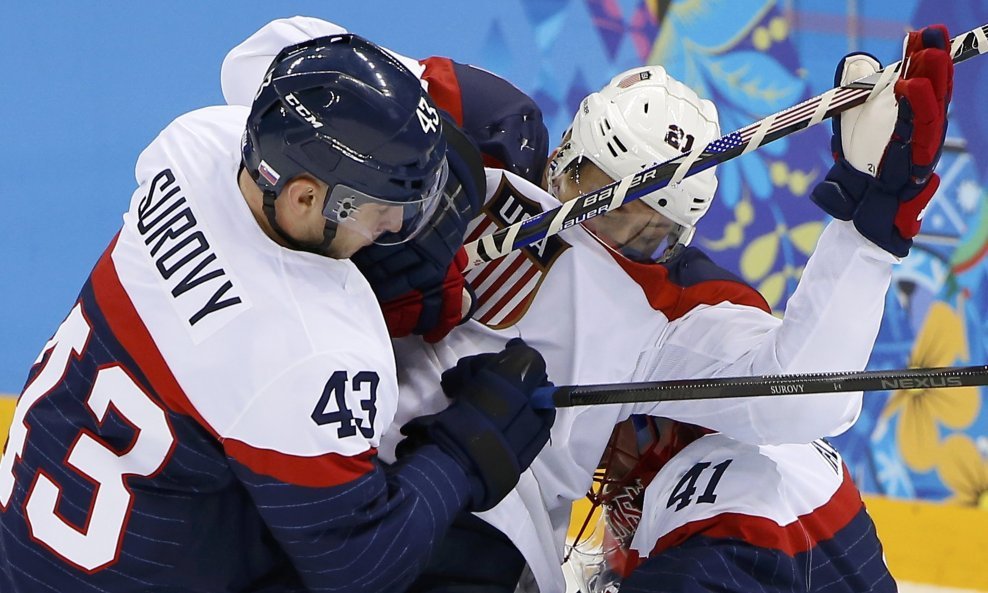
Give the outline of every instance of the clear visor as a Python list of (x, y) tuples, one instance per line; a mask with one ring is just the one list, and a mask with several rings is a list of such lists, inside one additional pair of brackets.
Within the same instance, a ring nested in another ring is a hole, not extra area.
[(587, 221), (583, 224), (609, 247), (631, 261), (642, 263), (653, 263), (666, 261), (675, 251), (676, 246), (687, 239), (690, 229), (671, 220), (643, 202), (638, 201), (630, 203)]
[[(603, 215), (590, 218), (582, 224), (609, 247), (632, 261), (643, 263), (663, 262), (674, 253), (678, 243), (687, 244), (692, 235), (692, 228), (674, 221), (646, 199), (628, 203)], [(595, 191), (614, 181), (592, 157), (574, 152), (572, 142), (568, 141), (563, 143), (549, 167), (549, 193), (563, 201), (574, 199), (576, 193), (585, 194)]]
[(426, 184), (420, 199), (398, 202), (373, 196), (342, 184), (336, 184), (328, 196), (323, 211), (323, 216), (328, 220), (353, 231), (378, 245), (395, 245), (412, 239), (428, 225), (441, 200), (448, 176), (448, 163), (444, 160), (441, 166)]

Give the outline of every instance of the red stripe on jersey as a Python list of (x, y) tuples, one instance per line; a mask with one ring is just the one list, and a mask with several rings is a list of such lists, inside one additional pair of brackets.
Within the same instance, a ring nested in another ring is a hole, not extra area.
[[(530, 264), (526, 258), (522, 258), (527, 263), (529, 263), (529, 268), (525, 271), (520, 279), (513, 283), (513, 289), (506, 292), (481, 320), (481, 323), (487, 323), (507, 306), (510, 301), (517, 296), (517, 291), (524, 287), (539, 271), (537, 267)], [(526, 303), (531, 300), (527, 296), (521, 302)], [(503, 285), (505, 281), (501, 281), (497, 285), (498, 288)]]
[(680, 318), (699, 305), (713, 305), (724, 302), (754, 307), (770, 313), (771, 309), (761, 294), (751, 287), (739, 282), (728, 280), (706, 280), (690, 286), (681, 286), (669, 281), (669, 270), (663, 265), (634, 262), (608, 249), (612, 256), (633, 280), (641, 286), (650, 305), (655, 309), (662, 312), (670, 321)]
[(481, 289), (481, 285), (487, 280), (493, 270), (500, 266), (490, 264), (495, 264), (499, 262), (490, 262), (471, 283), (477, 292), (478, 307), (485, 305), (489, 299), (493, 297), (496, 292), (522, 265), (528, 261), (523, 254), (517, 254), (512, 260), (506, 259), (501, 263), (501, 269), (498, 270), (497, 274), (486, 288)]
[(329, 453), (311, 457), (291, 455), (268, 449), (257, 448), (232, 438), (222, 441), (227, 454), (257, 474), (268, 476), (285, 483), (314, 488), (338, 486), (354, 480), (372, 471), (374, 467), (372, 460), (377, 454), (376, 447), (352, 456), (347, 456), (335, 453)]
[[(499, 276), (503, 274), (504, 266), (516, 265), (519, 262), (509, 259), (513, 257), (516, 260), (525, 259), (524, 254), (520, 253), (509, 253), (507, 256), (487, 263), (480, 267), (474, 270), (479, 270), (474, 276), (473, 271), (468, 272), (467, 278), (473, 288), (477, 289), (490, 277), (496, 272)], [(481, 299), (480, 294), (477, 299)]]
[(475, 226), (473, 231), (470, 232), (464, 242), (467, 243), (474, 241), (480, 238), (481, 236), (492, 233), (498, 230), (498, 226), (485, 215), (481, 215), (485, 218)]
[(120, 281), (111, 256), (120, 235), (116, 235), (96, 265), (91, 276), (94, 295), (99, 308), (116, 338), (133, 359), (148, 380), (153, 391), (169, 409), (192, 418), (214, 436), (219, 435), (198, 412), (178, 383)]
[[(520, 320), (523, 315), (531, 305), (533, 300), (533, 296), (527, 296), (519, 302), (508, 314), (503, 316), (502, 319), (501, 324), (509, 323), (513, 325), (515, 323)], [(518, 287), (524, 286), (519, 282)], [(527, 282), (528, 278), (524, 280)]]
[(455, 73), (452, 61), (448, 58), (438, 57), (431, 57), (419, 61), (425, 68), (421, 78), (428, 83), (428, 93), (438, 108), (442, 109), (451, 115), (458, 126), (463, 126), (463, 115), (462, 96), (459, 83)]
[(506, 164), (500, 160), (486, 153), (482, 154), (483, 163), (485, 167), (490, 168), (508, 170), (514, 170), (508, 168)]
[(859, 493), (850, 476), (846, 466), (843, 466), (843, 483), (827, 502), (789, 524), (781, 526), (771, 519), (738, 513), (725, 513), (706, 519), (685, 524), (660, 538), (650, 554), (654, 555), (680, 544), (695, 535), (721, 539), (731, 538), (742, 540), (758, 547), (778, 550), (790, 556), (805, 552), (822, 542), (831, 539), (837, 532), (846, 527), (864, 506)]

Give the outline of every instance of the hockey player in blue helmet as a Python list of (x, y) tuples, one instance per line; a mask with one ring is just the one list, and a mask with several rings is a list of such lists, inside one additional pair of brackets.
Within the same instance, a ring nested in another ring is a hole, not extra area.
[[(243, 140), (243, 154), (246, 171), (262, 191), (264, 217), (277, 239), (290, 246), (340, 258), (351, 257), (358, 249), (375, 242), (386, 244), (402, 243), (423, 230), (439, 203), (448, 177), (447, 146), (439, 113), (406, 68), (382, 50), (368, 53), (372, 46), (351, 34), (299, 44), (283, 51), (269, 70), (254, 101)], [(283, 228), (279, 220), (277, 198), (291, 181), (303, 176), (317, 183), (323, 221), (297, 230)]]
[(381, 435), (394, 419), (398, 396), (394, 354), (379, 305), (370, 286), (348, 257), (376, 243), (401, 247), (435, 223), (453, 178), (475, 192), (476, 180), (456, 172), (471, 156), (452, 152), (465, 149), (411, 73), (376, 46), (354, 35), (321, 38), (287, 48), (273, 62), (252, 106), (207, 107), (178, 117), (143, 151), (135, 167), (138, 185), (121, 229), (96, 265), (68, 316), (43, 349), (22, 393), (0, 467), (0, 592), (9, 593), (43, 590), (80, 592), (171, 591), (401, 591), (415, 577), (458, 511), (488, 509), (508, 493), (546, 441), (554, 413), (530, 408), (529, 393), (548, 382), (540, 353), (516, 339), (499, 352), (466, 357), (443, 377), (442, 389), (456, 402), (446, 410), (415, 421), (415, 444), (398, 464), (386, 465), (376, 456)]

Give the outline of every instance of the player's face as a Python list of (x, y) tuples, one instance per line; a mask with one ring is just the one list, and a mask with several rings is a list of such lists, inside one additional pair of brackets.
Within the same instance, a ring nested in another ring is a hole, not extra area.
[[(643, 202), (635, 201), (600, 216), (584, 221), (584, 226), (609, 246), (632, 260), (649, 262), (661, 257), (671, 233), (677, 230), (677, 225)], [(587, 158), (571, 164), (564, 173), (553, 180), (551, 191), (562, 203), (596, 190), (615, 181)]]
[[(320, 245), (323, 241), (327, 221), (323, 211), (329, 188), (325, 183), (306, 177), (290, 183), (275, 202), (277, 220), (284, 231), (297, 242), (309, 245)], [(324, 255), (338, 259), (349, 258), (358, 250), (374, 242), (378, 237), (387, 232), (396, 233), (402, 228), (403, 207), (374, 203), (366, 203), (350, 211), (346, 220), (337, 224), (333, 240)]]

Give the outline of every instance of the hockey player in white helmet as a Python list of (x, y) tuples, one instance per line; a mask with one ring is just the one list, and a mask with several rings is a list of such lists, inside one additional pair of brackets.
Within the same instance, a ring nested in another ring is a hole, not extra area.
[[(881, 544), (840, 454), (823, 440), (812, 443), (754, 447), (693, 425), (650, 416), (636, 416), (616, 426), (589, 495), (595, 506), (603, 506), (599, 521), (571, 552), (570, 566), (583, 593), (626, 591), (808, 591), (847, 592), (896, 591), (896, 585), (884, 562)], [(669, 149), (695, 143), (690, 129), (711, 129), (710, 139), (718, 137), (715, 109), (656, 67), (633, 70), (616, 76), (606, 88), (584, 99), (548, 166), (546, 185), (562, 202), (589, 192), (677, 154)], [(599, 239), (624, 257), (639, 262), (668, 262), (683, 255), (697, 221), (706, 211), (717, 183), (711, 169), (678, 187), (652, 195), (584, 223)], [(865, 146), (854, 146), (855, 166), (874, 172), (885, 151), (902, 150), (895, 136), (888, 140), (898, 110), (900, 130), (912, 125), (911, 105), (929, 99), (901, 86), (895, 90), (903, 108), (897, 109), (891, 88), (868, 106), (850, 112), (835, 122), (835, 171), (813, 198), (822, 205), (835, 186), (847, 193), (844, 137), (869, 137)], [(941, 101), (926, 112), (932, 129), (943, 125), (950, 73), (944, 30), (932, 28), (910, 35), (907, 52), (923, 65), (910, 73), (912, 79), (941, 80), (934, 89)], [(839, 65), (836, 83), (842, 84), (874, 72), (880, 65), (869, 56), (853, 55)], [(876, 221), (855, 213), (859, 231), (881, 248), (896, 255), (905, 255), (895, 241), (885, 242), (871, 231)], [(896, 203), (929, 197), (936, 186), (936, 178), (899, 190)], [(912, 167), (929, 167), (936, 163), (917, 159)], [(882, 173), (894, 180), (891, 159)], [(943, 127), (933, 131), (942, 144)], [(858, 194), (857, 200), (867, 203), (870, 196)]]
[[(591, 498), (603, 508), (600, 521), (570, 554), (569, 566), (584, 593), (600, 593), (621, 590), (654, 591), (730, 590), (742, 593), (760, 587), (767, 591), (895, 591), (873, 525), (838, 453), (822, 440), (809, 444), (756, 445), (745, 443), (696, 425), (641, 414), (618, 424), (602, 457)], [(604, 89), (585, 98), (546, 168), (545, 185), (562, 203), (720, 137), (715, 107), (656, 66), (630, 70), (614, 77)], [(714, 169), (582, 223), (642, 288), (651, 304), (669, 318), (689, 318), (696, 308), (721, 301), (767, 311), (758, 293), (715, 265), (697, 249), (688, 247), (697, 223), (708, 209), (717, 185)], [(561, 426), (533, 468), (550, 517), (556, 516), (557, 546), (566, 514), (552, 509), (576, 458), (594, 449), (592, 432), (605, 424), (603, 411), (560, 411)], [(448, 559), (451, 550), (468, 548), (481, 529), (464, 536), (466, 522), (459, 519), (439, 554)], [(433, 563), (417, 584), (456, 574), (449, 564)], [(473, 543), (474, 549), (503, 550), (508, 544), (488, 532), (483, 546)], [(482, 593), (509, 590), (489, 583), (461, 590)], [(685, 378), (691, 375), (667, 366), (661, 378)], [(725, 317), (719, 331), (730, 337), (734, 320)], [(638, 368), (637, 378), (659, 378), (655, 372)], [(884, 266), (876, 266), (874, 279), (882, 284)], [(414, 588), (418, 591), (444, 591), (441, 586)], [(666, 345), (674, 351), (682, 347), (673, 339)], [(856, 555), (849, 560), (844, 552), (853, 546)], [(840, 263), (839, 254), (827, 258), (832, 265)], [(693, 337), (710, 344), (710, 334)], [(862, 356), (854, 363), (862, 368), (868, 357)], [(576, 498), (575, 488), (562, 498)], [(500, 563), (511, 556), (501, 551)], [(871, 348), (870, 340), (856, 345)]]
[[(561, 144), (551, 155), (545, 182), (547, 190), (563, 202), (657, 164), (704, 145), (720, 136), (716, 107), (680, 82), (668, 76), (663, 67), (653, 66), (629, 70), (614, 77), (607, 86), (583, 99), (572, 123), (563, 136)], [(692, 239), (696, 224), (709, 208), (718, 185), (713, 167), (653, 194), (647, 195), (614, 211), (587, 221), (584, 225), (627, 258), (641, 262), (661, 261), (671, 256), (676, 245), (687, 246)]]

